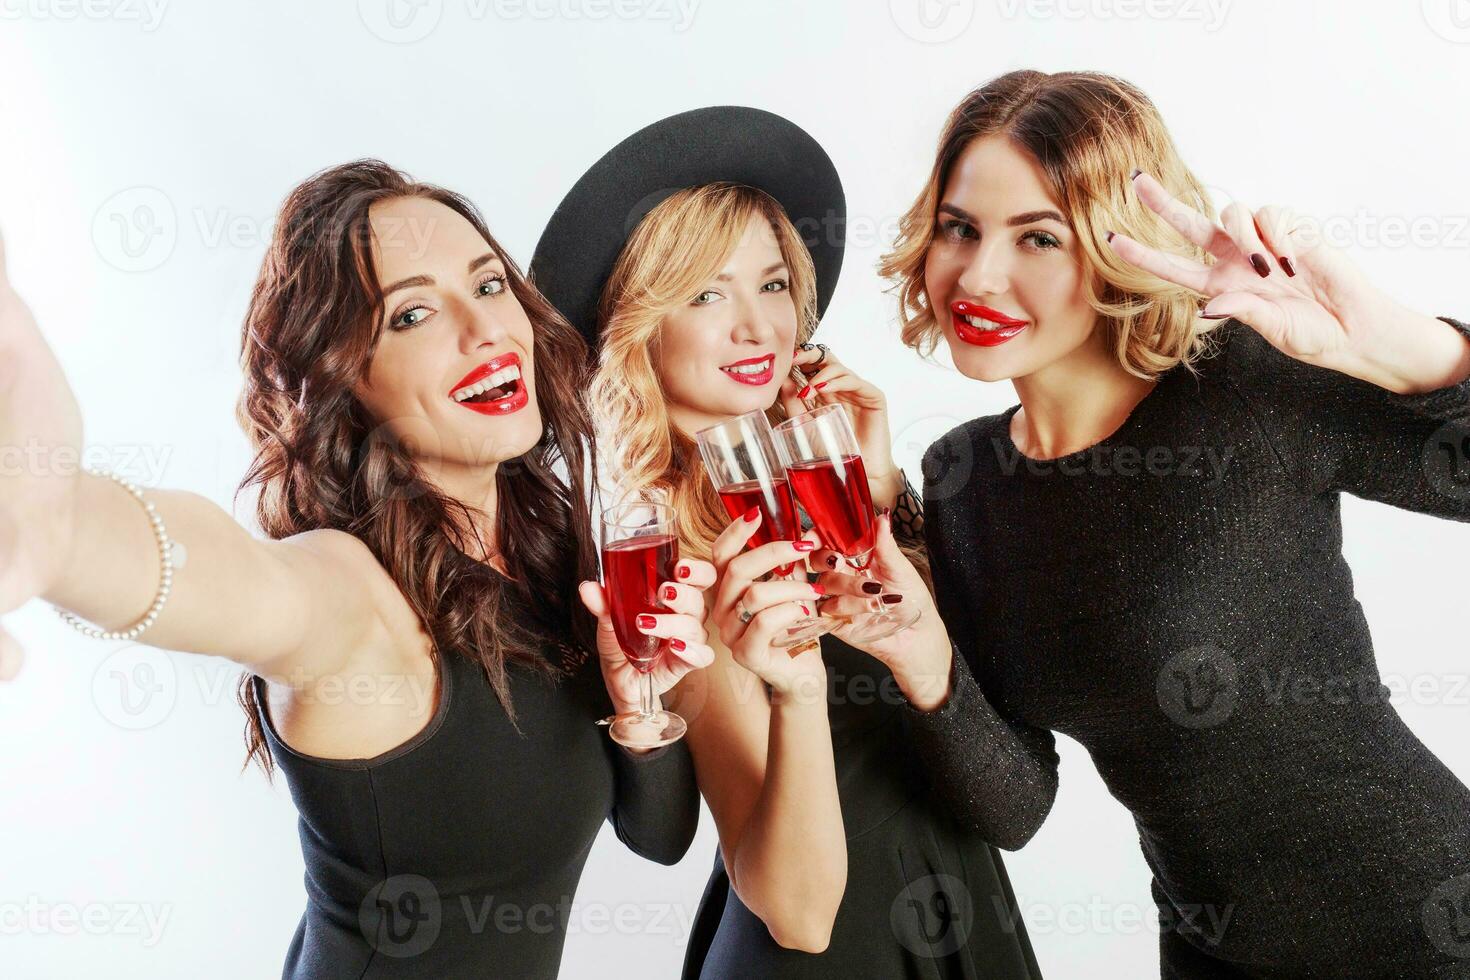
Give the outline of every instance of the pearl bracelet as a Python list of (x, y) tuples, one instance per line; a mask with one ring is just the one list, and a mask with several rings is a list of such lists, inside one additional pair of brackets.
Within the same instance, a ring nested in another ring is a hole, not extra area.
[(168, 536), (162, 519), (152, 502), (144, 499), (142, 489), (126, 478), (111, 472), (104, 472), (84, 467), (83, 471), (91, 475), (107, 477), (121, 486), (140, 502), (147, 512), (158, 547), (161, 561), (161, 579), (158, 593), (142, 618), (130, 628), (123, 630), (103, 630), (90, 624), (68, 611), (55, 608), (61, 619), (91, 638), (113, 641), (134, 641), (154, 623), (165, 604), (171, 591), (174, 567), (173, 556), (173, 543)]

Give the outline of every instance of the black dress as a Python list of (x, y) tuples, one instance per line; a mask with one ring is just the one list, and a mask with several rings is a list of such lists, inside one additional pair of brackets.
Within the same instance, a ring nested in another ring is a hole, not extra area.
[(572, 900), (586, 858), (603, 821), (610, 818), (620, 839), (638, 854), (664, 864), (678, 862), (691, 841), (698, 821), (698, 795), (688, 751), (681, 743), (636, 757), (617, 747), (594, 721), (611, 713), (596, 657), (588, 657), (557, 684), (514, 664), (509, 668), (519, 733), (513, 728), (477, 663), (452, 652), (440, 660), (440, 701), (429, 725), (408, 742), (369, 760), (319, 760), (291, 750), (270, 726), (263, 683), (256, 679), (262, 720), (273, 759), (286, 776), (298, 811), (308, 904), (282, 970), (286, 980), (329, 978), (549, 978), (557, 976)]
[(1015, 980), (1041, 977), (999, 854), (977, 832), (961, 827), (931, 790), (924, 760), (917, 751), (913, 732), (928, 718), (908, 704), (891, 673), (880, 662), (829, 635), (821, 640), (828, 677), (828, 699), (838, 790), (846, 835), (849, 866), (846, 888), (826, 951), (814, 954), (782, 948), (733, 891), (717, 850), (714, 870), (695, 920), (685, 960), (685, 980), (812, 978), (1001, 978)]
[(930, 447), (924, 459), (926, 528), (942, 612), (974, 676), (957, 676), (956, 695), (945, 708), (954, 767), (968, 760), (971, 776), (946, 785), (954, 802), (994, 843), (1020, 847), (1044, 820), (1058, 785), (1053, 730), (1065, 733), (1087, 748), (1110, 791), (1134, 816), (1160, 917), (1164, 977), (1470, 977), (1470, 791), (1414, 736), (1390, 704), (1342, 550), (1341, 492), (1454, 519), (1470, 519), (1470, 382), (1418, 396), (1404, 396), (1288, 358), (1241, 323), (1222, 326), (1217, 352), (1198, 363), (1198, 377), (1181, 366), (1166, 373), (1115, 433), (1090, 449), (1046, 462), (1020, 457), (1008, 431), (1015, 410), (963, 424)]

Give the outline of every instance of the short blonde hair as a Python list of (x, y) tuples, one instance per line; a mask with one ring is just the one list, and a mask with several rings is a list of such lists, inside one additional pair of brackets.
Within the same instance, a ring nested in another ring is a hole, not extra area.
[[(710, 545), (730, 520), (705, 475), (694, 440), (673, 425), (667, 409), (667, 399), (655, 367), (665, 316), (690, 301), (710, 278), (717, 275), (753, 217), (769, 221), (790, 275), (790, 291), (798, 316), (797, 342), (805, 342), (817, 321), (816, 281), (811, 254), (781, 205), (766, 193), (746, 185), (718, 182), (676, 192), (650, 211), (630, 235), (603, 290), (597, 314), (602, 346), (588, 395), (603, 462), (611, 483), (623, 493), (659, 497), (674, 505), (678, 515), (681, 549), (685, 555), (708, 557)], [(774, 422), (785, 416), (779, 401), (767, 412)]]
[(902, 341), (923, 355), (931, 355), (943, 334), (924, 288), (924, 264), (935, 233), (938, 207), (952, 167), (975, 139), (1000, 134), (1037, 162), (1076, 234), (1080, 252), (1094, 274), (1085, 281), (1086, 295), (1120, 364), (1131, 374), (1150, 379), (1180, 363), (1190, 366), (1209, 348), (1209, 335), (1222, 321), (1202, 324), (1198, 318), (1200, 296), (1123, 262), (1105, 242), (1107, 231), (1121, 232), (1148, 246), (1206, 264), (1213, 260), (1201, 249), (1186, 241), (1141, 202), (1129, 185), (1135, 168), (1147, 171), (1185, 205), (1212, 214), (1207, 192), (1181, 159), (1154, 104), (1137, 88), (1118, 78), (1095, 72), (1046, 73), (1021, 69), (1001, 76), (970, 93), (950, 114), (941, 135), (935, 162), (925, 187), (900, 222), (899, 238), (879, 266), (899, 300)]

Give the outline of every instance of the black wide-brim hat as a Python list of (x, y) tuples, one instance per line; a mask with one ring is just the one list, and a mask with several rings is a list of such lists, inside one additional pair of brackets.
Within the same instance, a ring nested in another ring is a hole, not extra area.
[(584, 336), (594, 351), (598, 345), (597, 310), (602, 291), (629, 236), (650, 210), (679, 190), (715, 182), (741, 183), (766, 192), (782, 206), (811, 253), (815, 269), (818, 316), (823, 314), (834, 291), (842, 263), (846, 225), (845, 197), (837, 170), (823, 148), (802, 128), (775, 113), (744, 106), (715, 106), (675, 114), (637, 131), (603, 155), (577, 182), (560, 203), (540, 237), (530, 265), (530, 276), (538, 288)]

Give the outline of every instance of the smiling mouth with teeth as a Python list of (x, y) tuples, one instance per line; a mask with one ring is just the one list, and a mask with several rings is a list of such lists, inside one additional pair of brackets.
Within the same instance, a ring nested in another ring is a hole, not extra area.
[(758, 358), (754, 358), (721, 367), (720, 370), (739, 383), (755, 386), (761, 386), (770, 382), (773, 376), (775, 354), (769, 354)]
[(481, 414), (492, 415), (506, 415), (517, 411), (528, 403), (529, 398), (518, 359), (512, 358), (509, 364), (498, 358), (469, 376), (480, 373), (486, 368), (494, 367), (497, 361), (502, 361), (503, 365), (473, 382), (452, 390), (449, 396), (456, 404)]

